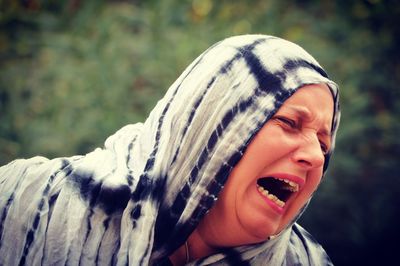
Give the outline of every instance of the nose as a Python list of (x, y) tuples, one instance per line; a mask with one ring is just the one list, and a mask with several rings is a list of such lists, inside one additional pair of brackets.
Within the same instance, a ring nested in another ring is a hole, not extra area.
[(311, 134), (303, 139), (293, 154), (292, 157), (293, 161), (305, 168), (309, 169), (321, 167), (324, 163), (325, 157), (322, 151), (320, 143), (317, 136), (315, 134)]

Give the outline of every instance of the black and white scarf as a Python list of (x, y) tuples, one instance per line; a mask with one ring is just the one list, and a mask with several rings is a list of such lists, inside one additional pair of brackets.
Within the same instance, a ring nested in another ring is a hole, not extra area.
[[(0, 265), (151, 265), (171, 254), (177, 248), (182, 245), (201, 219), (217, 199), (218, 195), (233, 167), (238, 163), (251, 139), (298, 88), (308, 84), (326, 83), (330, 89), (335, 101), (334, 120), (332, 125), (333, 143), (339, 118), (337, 85), (330, 80), (314, 58), (297, 45), (275, 37), (262, 35), (245, 35), (226, 39), (209, 48), (194, 61), (171, 86), (164, 97), (157, 104), (145, 122), (126, 126), (107, 139), (104, 147), (82, 156), (49, 160), (42, 157), (36, 157), (26, 160), (16, 160), (0, 168)], [(325, 252), (306, 231), (294, 222), (276, 237), (263, 243), (232, 248), (190, 263), (196, 265), (218, 264), (223, 265), (326, 265), (331, 263)], [(329, 158), (327, 154), (324, 169), (326, 170)]]

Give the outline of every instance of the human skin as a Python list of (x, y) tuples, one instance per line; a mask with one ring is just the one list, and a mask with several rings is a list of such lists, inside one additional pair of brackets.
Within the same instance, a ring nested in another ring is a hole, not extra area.
[[(232, 171), (216, 203), (188, 239), (191, 259), (200, 258), (213, 253), (219, 248), (237, 246), (265, 241), (269, 237), (277, 234), (289, 225), (307, 202), (320, 183), (323, 172), (324, 154), (329, 151), (331, 138), (330, 136), (334, 105), (331, 92), (325, 84), (315, 84), (302, 87), (289, 98), (284, 103), (274, 116), (264, 125), (249, 144), (242, 158)], [(270, 176), (285, 178), (299, 184), (299, 190), (291, 195), (282, 209), (258, 191), (257, 181), (261, 178)], [(175, 254), (182, 254), (182, 246)]]

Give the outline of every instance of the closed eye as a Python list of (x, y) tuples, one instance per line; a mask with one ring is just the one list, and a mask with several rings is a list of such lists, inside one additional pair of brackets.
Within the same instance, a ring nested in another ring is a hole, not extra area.
[(331, 141), (331, 135), (326, 133), (324, 130), (323, 132), (318, 134), (318, 138), (320, 143), (321, 149), (324, 155), (327, 155), (330, 151), (331, 147), (330, 143), (331, 145), (330, 139)]
[(285, 117), (278, 116), (274, 118), (277, 120), (278, 120), (278, 121), (283, 123), (293, 129), (296, 129), (298, 127), (296, 121), (293, 120)]
[[(289, 127), (291, 130), (295, 130), (300, 128), (299, 123), (294, 120), (286, 117), (278, 116), (273, 117), (279, 122), (283, 123), (284, 125)], [(322, 151), (324, 155), (327, 155), (329, 152), (329, 147), (324, 141), (320, 140), (321, 151)]]
[(326, 144), (322, 142), (320, 143), (321, 149), (324, 155), (327, 155), (329, 151), (329, 150)]

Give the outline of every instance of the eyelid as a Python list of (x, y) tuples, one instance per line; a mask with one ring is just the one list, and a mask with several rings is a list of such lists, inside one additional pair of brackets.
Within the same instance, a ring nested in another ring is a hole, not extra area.
[[(282, 122), (287, 125), (292, 129), (297, 129), (298, 127), (298, 122), (290, 118), (283, 116), (278, 115), (274, 117), (274, 118), (279, 121)], [(329, 154), (330, 149), (330, 145), (326, 143), (326, 141), (319, 139), (319, 142), (321, 146), (322, 153), (325, 155)]]
[(324, 142), (320, 141), (321, 149), (324, 155), (328, 154), (329, 152), (329, 150), (327, 146)]
[(286, 124), (292, 128), (297, 128), (297, 122), (295, 120), (282, 116), (277, 116), (274, 118)]
[[(321, 147), (322, 150), (324, 155), (325, 155), (329, 154), (330, 150), (330, 145), (325, 142), (326, 141), (319, 140)], [(323, 146), (325, 147), (322, 147)]]
[[(288, 126), (292, 129), (298, 129), (299, 127), (299, 122), (298, 122), (295, 120), (287, 117), (285, 116), (277, 115), (273, 117), (273, 118), (281, 122), (282, 122)], [(321, 145), (321, 149), (324, 155), (325, 155), (329, 154), (330, 150), (330, 146), (326, 141), (319, 139), (320, 145)]]

